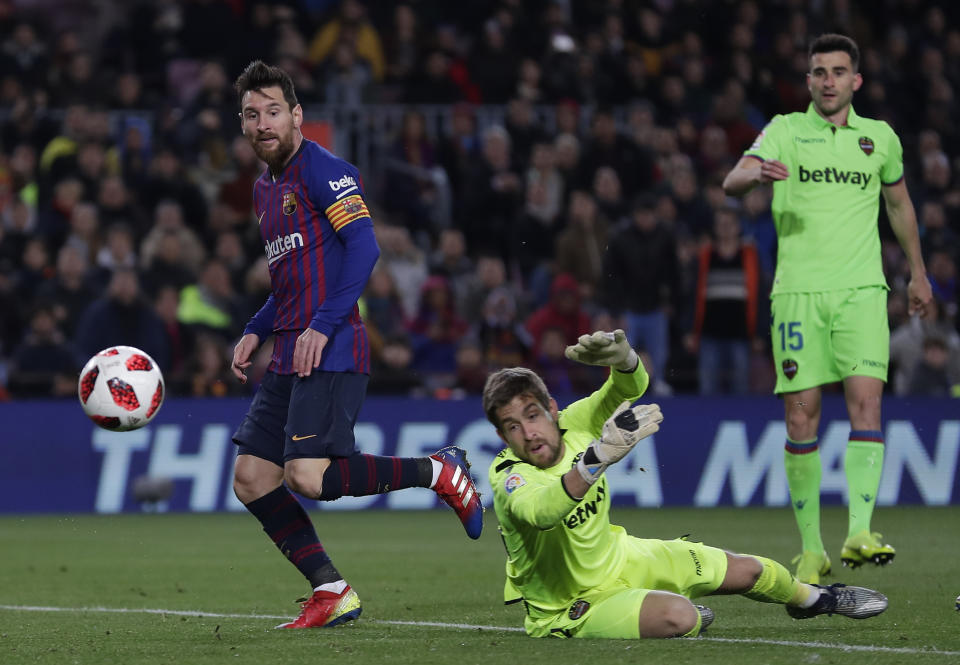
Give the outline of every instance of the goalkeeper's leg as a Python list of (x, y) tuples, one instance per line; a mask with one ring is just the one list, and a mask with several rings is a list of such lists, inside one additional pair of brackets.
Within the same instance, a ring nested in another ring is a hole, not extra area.
[(734, 554), (727, 552), (727, 571), (722, 584), (715, 593), (722, 594), (738, 594), (760, 602), (775, 603), (800, 607), (808, 607), (815, 603), (820, 594), (818, 588), (812, 585), (800, 582), (781, 564), (765, 557), (750, 555)]

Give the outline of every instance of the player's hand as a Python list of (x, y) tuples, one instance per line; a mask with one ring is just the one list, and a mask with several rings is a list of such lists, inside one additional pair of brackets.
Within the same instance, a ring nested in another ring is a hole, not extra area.
[(259, 347), (259, 336), (253, 333), (248, 333), (242, 337), (235, 347), (231, 369), (236, 378), (243, 384), (248, 380), (244, 370), (252, 364), (250, 359), (253, 353)]
[(585, 482), (592, 485), (608, 466), (617, 462), (627, 455), (638, 442), (659, 430), (659, 423), (664, 419), (658, 404), (642, 404), (630, 409), (630, 402), (624, 401), (604, 424), (600, 439), (593, 441), (578, 461), (576, 468)]
[(629, 372), (635, 369), (639, 361), (636, 352), (630, 347), (623, 330), (618, 329), (613, 332), (598, 331), (588, 335), (581, 335), (577, 344), (566, 347), (565, 355), (568, 359), (585, 364), (592, 365), (609, 366), (619, 370)]
[(789, 177), (789, 172), (787, 166), (781, 162), (776, 160), (768, 160), (762, 162), (760, 168), (760, 183), (767, 183), (784, 180)]
[(919, 314), (921, 318), (926, 318), (928, 312), (927, 307), (931, 303), (933, 298), (931, 285), (925, 274), (919, 277), (912, 277), (908, 285), (908, 315)]
[(308, 327), (304, 332), (299, 335), (296, 342), (293, 358), (293, 368), (299, 377), (309, 376), (314, 368), (319, 367), (323, 350), (329, 339), (326, 335)]

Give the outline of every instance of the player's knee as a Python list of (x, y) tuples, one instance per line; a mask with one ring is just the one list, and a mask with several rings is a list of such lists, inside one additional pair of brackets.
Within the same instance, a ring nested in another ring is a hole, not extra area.
[(640, 614), (640, 635), (644, 638), (665, 638), (683, 636), (690, 632), (696, 625), (699, 618), (699, 613), (693, 604), (685, 597), (670, 593), (659, 592), (651, 592), (644, 601)]
[(279, 485), (279, 478), (266, 477), (262, 474), (256, 473), (254, 469), (237, 465), (234, 471), (233, 487), (235, 495), (245, 505), (263, 496), (276, 489)]
[(322, 475), (309, 472), (308, 470), (288, 466), (284, 471), (284, 480), (289, 488), (302, 496), (313, 499), (319, 499), (322, 491)]

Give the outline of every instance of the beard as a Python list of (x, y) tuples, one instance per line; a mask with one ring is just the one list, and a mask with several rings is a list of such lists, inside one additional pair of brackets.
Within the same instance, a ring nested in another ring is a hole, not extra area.
[(267, 149), (261, 144), (259, 140), (253, 140), (252, 146), (258, 158), (267, 164), (273, 174), (280, 172), (292, 154), (294, 149), (293, 132), (291, 132), (285, 137), (276, 134), (277, 144), (273, 149)]

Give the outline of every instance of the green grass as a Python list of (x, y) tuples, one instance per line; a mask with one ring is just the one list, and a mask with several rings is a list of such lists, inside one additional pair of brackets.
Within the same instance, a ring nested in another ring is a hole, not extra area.
[[(825, 509), (823, 533), (838, 570), (831, 579), (878, 588), (891, 598), (888, 612), (865, 622), (830, 616), (796, 623), (779, 607), (732, 596), (706, 599), (718, 616), (706, 639), (653, 641), (534, 640), (510, 630), (410, 625), (389, 622), (430, 622), (516, 628), (522, 623), (520, 606), (502, 606), (503, 554), (491, 510), (482, 539), (470, 542), (450, 512), (318, 512), (313, 515), (322, 540), (340, 570), (359, 592), (365, 612), (359, 621), (331, 630), (275, 631), (276, 618), (198, 616), (196, 612), (293, 617), (299, 608), (291, 602), (308, 590), (300, 575), (284, 560), (248, 514), (0, 517), (0, 605), (72, 608), (149, 608), (188, 612), (184, 615), (0, 609), (0, 663), (158, 664), (229, 663), (271, 664), (344, 663), (470, 663), (524, 665), (539, 663), (598, 663), (841, 664), (960, 663), (960, 614), (952, 609), (960, 587), (960, 508), (903, 507), (879, 509), (875, 520), (899, 551), (895, 563), (884, 569), (840, 570), (838, 552), (845, 529), (845, 509)], [(763, 554), (788, 564), (798, 542), (789, 509), (687, 509), (615, 510), (612, 518), (637, 536), (669, 538), (688, 533), (695, 539), (733, 550)], [(843, 650), (840, 645), (860, 645), (868, 650)], [(804, 645), (779, 645), (770, 641), (790, 641)]]

